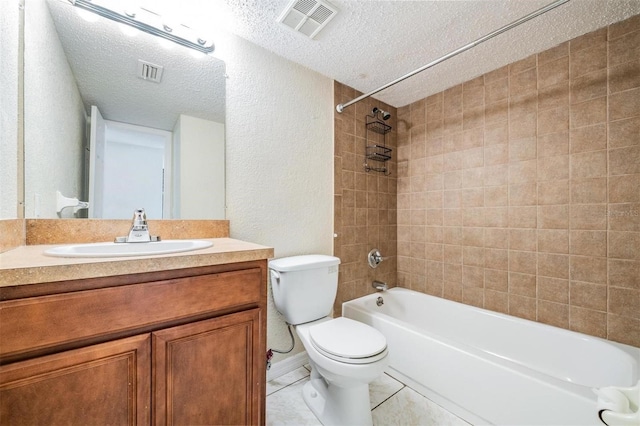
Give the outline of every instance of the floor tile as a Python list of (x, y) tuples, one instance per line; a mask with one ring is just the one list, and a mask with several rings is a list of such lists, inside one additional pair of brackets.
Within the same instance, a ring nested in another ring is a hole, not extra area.
[(405, 387), (372, 411), (374, 425), (393, 425), (452, 426), (468, 426), (469, 424), (449, 412), (421, 395), (410, 388), (405, 386)]
[(279, 377), (268, 382), (267, 383), (266, 393), (269, 395), (297, 381), (309, 376), (309, 371), (303, 367), (299, 367), (299, 368)]
[(267, 397), (266, 424), (273, 426), (287, 425), (298, 426), (306, 425), (311, 426), (321, 426), (321, 424), (307, 406), (302, 397), (302, 387), (308, 382), (308, 378), (285, 387)]
[(381, 377), (373, 381), (369, 386), (370, 394), (370, 403), (372, 410), (401, 389), (405, 385), (386, 374), (382, 374)]

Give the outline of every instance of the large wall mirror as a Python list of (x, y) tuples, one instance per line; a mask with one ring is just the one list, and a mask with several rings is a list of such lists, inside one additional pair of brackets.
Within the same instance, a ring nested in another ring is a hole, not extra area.
[(26, 0), (25, 9), (24, 58), (25, 218), (91, 217), (109, 219), (130, 218), (134, 208), (145, 207), (149, 218), (225, 219), (224, 167), (225, 64), (213, 55), (206, 55), (127, 26), (79, 9), (67, 0)]

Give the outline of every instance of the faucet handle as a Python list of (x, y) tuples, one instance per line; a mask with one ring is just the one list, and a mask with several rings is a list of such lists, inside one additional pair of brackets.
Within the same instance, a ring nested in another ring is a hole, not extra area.
[(368, 263), (371, 268), (375, 268), (384, 260), (388, 259), (388, 257), (383, 257), (378, 249), (373, 249), (369, 252), (368, 257)]

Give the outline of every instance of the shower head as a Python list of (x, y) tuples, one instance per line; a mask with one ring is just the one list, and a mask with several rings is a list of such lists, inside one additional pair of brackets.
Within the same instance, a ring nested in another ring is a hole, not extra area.
[(382, 110), (377, 107), (374, 107), (372, 110), (372, 114), (375, 116), (379, 114), (380, 114), (382, 119), (386, 121), (387, 120), (391, 117), (391, 114), (388, 112)]

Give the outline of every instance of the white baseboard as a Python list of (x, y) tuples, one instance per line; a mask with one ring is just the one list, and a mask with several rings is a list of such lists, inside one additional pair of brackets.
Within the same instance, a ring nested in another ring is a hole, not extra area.
[(307, 364), (308, 364), (308, 355), (304, 351), (280, 361), (272, 364), (270, 369), (267, 372), (267, 381), (269, 381), (279, 377)]

